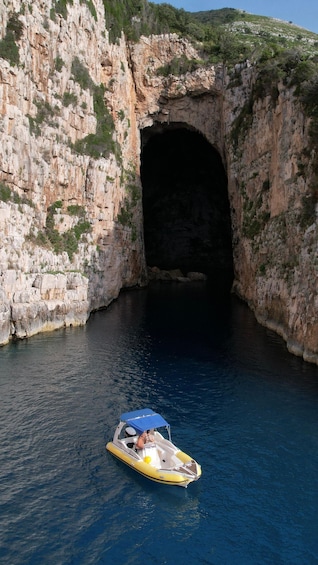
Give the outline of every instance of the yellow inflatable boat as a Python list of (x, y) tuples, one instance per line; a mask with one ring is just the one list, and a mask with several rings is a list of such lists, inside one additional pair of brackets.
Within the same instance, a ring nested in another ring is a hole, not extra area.
[[(173, 444), (171, 440), (170, 426), (162, 416), (148, 408), (122, 414), (112, 440), (106, 444), (106, 449), (119, 459), (144, 476), (156, 482), (170, 485), (186, 487), (192, 482), (198, 480), (201, 475), (201, 467), (196, 461)], [(151, 440), (143, 444), (138, 437), (144, 437), (146, 431)], [(165, 433), (157, 430), (159, 428), (166, 429)]]

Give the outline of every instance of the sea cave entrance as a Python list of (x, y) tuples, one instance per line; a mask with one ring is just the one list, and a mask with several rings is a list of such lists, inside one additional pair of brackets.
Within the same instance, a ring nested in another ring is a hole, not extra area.
[(221, 157), (203, 135), (185, 125), (176, 123), (168, 125), (156, 125), (142, 130), (141, 178), (143, 191), (144, 232), (146, 260), (148, 266), (156, 266), (162, 269), (171, 269), (180, 268), (185, 275), (189, 271), (200, 271), (215, 279), (222, 280), (230, 288), (233, 278), (233, 264), (230, 211), (227, 188), (227, 179)]

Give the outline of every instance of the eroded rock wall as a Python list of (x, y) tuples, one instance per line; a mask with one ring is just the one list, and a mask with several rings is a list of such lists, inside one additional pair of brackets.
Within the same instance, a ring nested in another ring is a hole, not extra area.
[[(115, 45), (109, 45), (102, 1), (95, 1), (96, 15), (90, 12), (87, 5), (77, 0), (67, 4), (67, 19), (54, 11), (54, 3), (37, 1), (29, 3), (7, 0), (5, 11), (1, 10), (3, 39), (10, 14), (16, 13), (23, 25), (23, 33), (19, 42), (19, 65), (13, 65), (0, 57), (0, 211), (1, 233), (0, 268), (0, 343), (4, 344), (13, 336), (22, 337), (68, 325), (84, 324), (92, 310), (106, 306), (117, 297), (122, 288), (145, 284), (146, 272), (144, 259), (139, 161), (139, 137), (134, 110), (135, 92), (132, 74), (129, 68), (126, 43), (123, 39)], [(104, 88), (104, 103), (115, 124), (107, 154), (91, 155), (85, 150), (75, 150), (75, 144), (95, 134), (99, 126), (95, 106), (95, 90), (101, 83)], [(51, 238), (46, 240), (49, 229)]]
[[(269, 93), (252, 101), (252, 113), (245, 122), (241, 120), (241, 129), (237, 132), (235, 119), (245, 111), (250, 100), (256, 73), (252, 68), (243, 68), (238, 71), (240, 75), (240, 87), (230, 87), (234, 77), (228, 79), (224, 104), (225, 142), (227, 147), (229, 194), (233, 216), (233, 248), (235, 268), (235, 278), (234, 289), (252, 308), (259, 322), (277, 332), (285, 339), (289, 350), (309, 361), (318, 362), (318, 234), (317, 211), (311, 197), (315, 152), (310, 150), (309, 124), (294, 88), (288, 90), (281, 82), (274, 97)], [(312, 207), (309, 215), (308, 205)]]

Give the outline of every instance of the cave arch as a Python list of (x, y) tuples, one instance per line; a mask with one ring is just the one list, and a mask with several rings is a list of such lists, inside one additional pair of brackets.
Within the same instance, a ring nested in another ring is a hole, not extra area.
[(193, 128), (182, 123), (156, 124), (141, 131), (142, 148), (141, 157), (141, 179), (143, 190), (143, 204), (145, 251), (147, 266), (156, 266), (162, 269), (170, 269), (179, 268), (185, 273), (189, 271), (199, 271), (211, 276), (225, 277), (231, 284), (233, 277), (233, 266), (230, 209), (227, 188), (227, 178), (220, 154), (207, 140), (203, 135)]

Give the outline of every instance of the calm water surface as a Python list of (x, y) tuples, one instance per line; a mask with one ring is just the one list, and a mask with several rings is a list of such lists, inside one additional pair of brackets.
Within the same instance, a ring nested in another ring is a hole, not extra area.
[[(214, 300), (205, 284), (164, 286), (124, 294), (107, 310), (93, 315), (85, 328), (71, 329), (37, 337), (0, 348), (0, 563), (11, 565), (101, 565), (178, 564), (249, 565), (310, 565), (318, 562), (318, 368), (290, 355), (279, 338), (258, 325), (246, 306), (233, 297)], [(174, 442), (202, 464), (202, 478), (187, 489), (158, 485), (136, 474), (105, 451), (105, 443), (111, 438), (120, 413), (146, 406), (156, 409), (171, 423)]]

